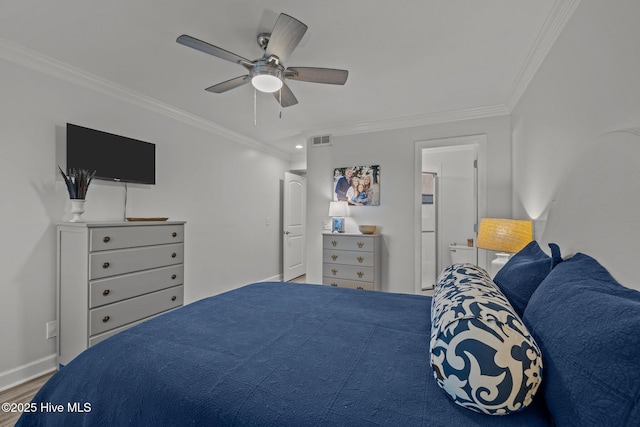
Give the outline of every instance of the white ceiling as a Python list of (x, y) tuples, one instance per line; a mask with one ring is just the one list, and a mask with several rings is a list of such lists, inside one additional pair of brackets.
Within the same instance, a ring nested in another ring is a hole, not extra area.
[[(469, 111), (485, 107), (505, 107), (554, 19), (565, 0), (326, 0), (320, 1), (272, 0), (2, 0), (0, 17), (0, 38), (97, 76), (254, 140), (262, 141), (284, 152), (294, 153), (293, 145), (319, 133), (345, 133), (372, 124), (412, 123), (441, 114)], [(348, 69), (350, 73), (345, 87), (295, 81), (287, 81), (300, 103), (282, 111), (272, 95), (257, 93), (257, 124), (254, 128), (253, 87), (246, 85), (223, 94), (208, 93), (204, 88), (246, 73), (242, 67), (188, 48), (175, 42), (178, 35), (187, 34), (250, 59), (263, 55), (256, 42), (256, 34), (270, 31), (281, 11), (307, 24), (309, 29), (297, 48), (288, 59), (284, 66), (306, 66)]]

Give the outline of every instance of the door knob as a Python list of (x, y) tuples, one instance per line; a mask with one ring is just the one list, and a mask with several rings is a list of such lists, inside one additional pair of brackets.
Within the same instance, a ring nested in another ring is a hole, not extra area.
[(289, 231), (285, 231), (284, 233), (285, 235), (289, 235), (291, 233)]

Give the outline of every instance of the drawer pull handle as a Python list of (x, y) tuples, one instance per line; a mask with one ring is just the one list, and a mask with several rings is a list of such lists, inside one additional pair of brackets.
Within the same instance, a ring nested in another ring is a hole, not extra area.
[(334, 247), (336, 247), (338, 242), (334, 240), (331, 241), (331, 242)]
[(335, 283), (331, 283), (330, 287), (331, 286), (336, 287), (339, 286)]
[(331, 255), (332, 260), (335, 261), (337, 260), (338, 256), (334, 254), (335, 255)]
[(110, 320), (110, 316), (104, 316), (102, 320), (105, 323), (109, 321)]
[(364, 273), (360, 271), (358, 272), (357, 273), (358, 277), (361, 278), (363, 277)]
[(103, 239), (103, 242), (106, 243), (110, 242), (110, 238), (109, 236), (105, 236)]
[(361, 263), (365, 260), (364, 259), (362, 256), (358, 256), (360, 257), (357, 257), (358, 262)]
[(176, 273), (175, 275), (174, 273), (171, 277), (172, 280), (175, 280), (177, 277)]
[(365, 290), (364, 289), (362, 286), (358, 286), (357, 289), (361, 290)]
[(177, 232), (173, 232), (172, 235), (172, 237), (175, 237), (173, 238), (177, 237)]
[(109, 289), (105, 289), (102, 294), (104, 295), (102, 296), (106, 296), (110, 294), (110, 290)]
[(172, 259), (173, 258), (176, 258), (177, 254), (175, 252), (171, 254)]
[(332, 274), (335, 275), (337, 274), (338, 270), (334, 268), (334, 269), (331, 270)]
[(110, 264), (109, 262), (104, 262), (102, 266), (104, 268), (102, 269), (106, 269), (109, 268)]
[(361, 248), (364, 246), (364, 242), (357, 242), (358, 247)]
[(177, 297), (176, 296), (172, 296), (171, 301), (176, 301)]

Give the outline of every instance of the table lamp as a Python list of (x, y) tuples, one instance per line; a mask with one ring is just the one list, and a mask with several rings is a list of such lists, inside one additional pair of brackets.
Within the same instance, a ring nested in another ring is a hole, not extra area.
[(347, 202), (343, 201), (331, 201), (330, 204), (329, 214), (332, 218), (332, 232), (345, 233), (345, 222), (346, 210)]
[(522, 220), (495, 218), (482, 218), (480, 224), (477, 241), (477, 247), (483, 249), (498, 251), (495, 258), (491, 263), (490, 275), (493, 278), (509, 259), (512, 254), (518, 252), (533, 240), (533, 230), (532, 221), (528, 220)]

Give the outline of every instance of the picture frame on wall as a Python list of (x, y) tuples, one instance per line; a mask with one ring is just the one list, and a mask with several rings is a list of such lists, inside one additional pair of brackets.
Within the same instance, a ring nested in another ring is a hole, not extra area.
[(345, 201), (352, 206), (380, 206), (380, 165), (371, 165), (369, 166), (350, 166), (335, 168), (333, 175), (333, 201)]

